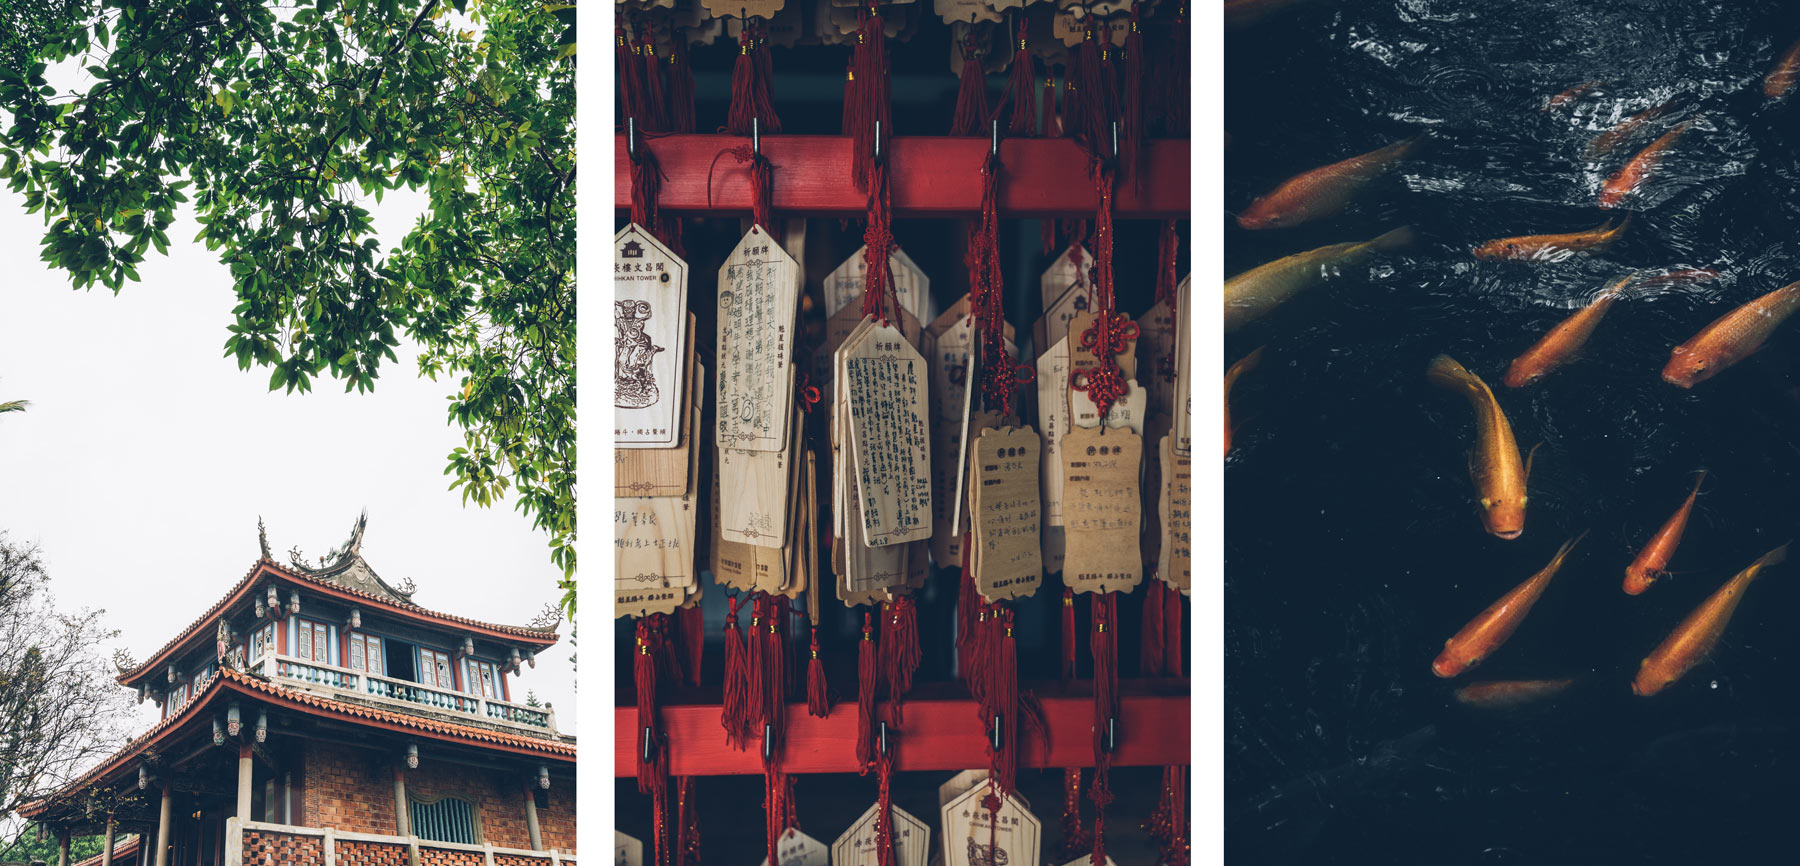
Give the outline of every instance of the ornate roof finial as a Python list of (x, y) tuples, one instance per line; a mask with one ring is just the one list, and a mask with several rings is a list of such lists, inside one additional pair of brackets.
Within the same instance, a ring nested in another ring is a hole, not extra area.
[(353, 530), (351, 537), (346, 546), (345, 556), (351, 556), (359, 553), (361, 540), (366, 529), (368, 517), (366, 507), (361, 511)]
[(262, 559), (272, 561), (272, 556), (263, 519), (259, 515), (258, 522), (258, 530), (260, 551)]

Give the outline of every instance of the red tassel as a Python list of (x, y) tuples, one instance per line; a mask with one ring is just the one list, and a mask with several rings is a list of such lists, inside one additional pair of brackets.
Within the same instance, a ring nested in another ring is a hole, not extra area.
[(1183, 596), (1179, 591), (1165, 587), (1164, 600), (1164, 663), (1163, 672), (1165, 676), (1181, 677), (1185, 675), (1185, 655), (1183, 651)]
[(858, 189), (871, 192), (875, 189), (875, 124), (880, 123), (884, 155), (894, 133), (890, 110), (890, 88), (886, 65), (885, 31), (878, 7), (872, 4), (863, 18), (853, 58), (855, 76), (858, 80), (856, 96), (863, 104), (850, 131), (853, 141), (853, 179)]
[(975, 49), (971, 40), (966, 40), (962, 47), (963, 62), (959, 80), (958, 93), (949, 134), (953, 136), (965, 136), (984, 135), (990, 131), (985, 128), (991, 113), (986, 86), (985, 74), (979, 53)]
[(1061, 822), (1061, 836), (1057, 848), (1057, 861), (1067, 861), (1090, 849), (1091, 843), (1082, 824), (1080, 812), (1082, 768), (1078, 767), (1065, 768), (1063, 786), (1064, 804)]
[(638, 50), (631, 44), (631, 28), (622, 18), (617, 25), (616, 48), (615, 55), (619, 92), (618, 103), (620, 112), (628, 119), (633, 119), (640, 125), (646, 123), (642, 77), (642, 69)]
[(738, 626), (738, 611), (740, 596), (728, 596), (729, 607), (726, 622), (724, 654), (724, 679), (721, 723), (726, 732), (728, 744), (740, 750), (748, 745), (751, 725), (749, 703), (749, 677), (744, 636)]
[(820, 646), (815, 626), (811, 630), (810, 658), (807, 677), (808, 707), (810, 714), (819, 718), (828, 718), (830, 710), (826, 678), (820, 655)]
[(1015, 790), (1019, 705), (1017, 663), (1013, 612), (1002, 605), (995, 605), (997, 638), (996, 663), (992, 665), (991, 704), (1000, 717), (1001, 749), (993, 750), (990, 771), (1002, 791)]
[(670, 131), (676, 133), (692, 133), (696, 131), (696, 118), (693, 75), (688, 52), (687, 38), (680, 32), (675, 30), (672, 34), (669, 62), (668, 93), (670, 113)]
[(778, 768), (778, 761), (766, 761), (764, 766), (765, 782), (765, 839), (768, 864), (778, 864), (783, 862), (779, 855), (779, 841), (789, 808), (786, 803), (787, 781)]
[(1190, 62), (1191, 41), (1190, 24), (1185, 12), (1186, 3), (1177, 4), (1176, 18), (1167, 30), (1165, 60), (1157, 65), (1163, 72), (1165, 84), (1161, 91), (1161, 102), (1164, 107), (1163, 135), (1184, 138), (1190, 136), (1190, 107), (1188, 103), (1191, 77)]
[(754, 44), (755, 53), (754, 57), (757, 63), (756, 92), (756, 111), (761, 120), (760, 127), (763, 133), (781, 133), (781, 121), (776, 111), (773, 95), (772, 50), (766, 25), (759, 25)]
[(740, 52), (736, 59), (731, 80), (731, 94), (726, 131), (733, 135), (748, 136), (752, 131), (752, 121), (758, 111), (756, 77), (757, 61), (752, 52), (752, 40), (749, 28), (745, 27), (740, 33), (739, 40)]
[(1072, 589), (1065, 589), (1062, 602), (1061, 615), (1062, 637), (1061, 645), (1062, 653), (1062, 679), (1067, 680), (1076, 679), (1077, 634), (1075, 625), (1074, 594)]
[(636, 773), (639, 792), (652, 797), (655, 862), (661, 866), (671, 863), (668, 841), (666, 768), (663, 763), (664, 744), (657, 726), (657, 676), (658, 658), (664, 651), (660, 630), (664, 615), (654, 614), (637, 621), (637, 654), (634, 658), (634, 676), (637, 702)]
[(881, 754), (877, 760), (878, 791), (877, 812), (875, 823), (878, 866), (893, 866), (895, 854), (893, 839), (891, 783), (892, 767), (892, 754)]
[[(1003, 111), (1010, 99), (1012, 109), (1008, 123), (1008, 133), (1014, 137), (1032, 137), (1038, 135), (1037, 120), (1034, 59), (1027, 49), (1027, 26), (1025, 21), (1021, 20), (1006, 90), (999, 108)], [(1052, 99), (1054, 94), (1047, 79), (1045, 96)], [(1047, 117), (1053, 106), (1047, 106), (1045, 113)]]
[(761, 638), (764, 607), (763, 593), (753, 593), (751, 601), (752, 619), (745, 636), (746, 645), (745, 668), (747, 673), (746, 712), (747, 728), (751, 737), (758, 735), (766, 719), (765, 684), (766, 664), (764, 659), (768, 644)]
[(921, 658), (917, 629), (916, 606), (911, 596), (901, 595), (892, 602), (884, 605), (884, 637), (879, 648), (881, 670), (891, 710), (893, 723), (897, 726), (904, 724), (903, 709), (905, 696), (910, 690), (913, 678)]
[(1164, 675), (1164, 607), (1163, 592), (1165, 585), (1162, 581), (1153, 579), (1149, 583), (1144, 599), (1143, 620), (1141, 630), (1140, 661), (1141, 675), (1148, 677), (1159, 677)]
[(989, 706), (989, 679), (985, 674), (991, 662), (990, 647), (992, 632), (989, 620), (991, 609), (985, 602), (979, 602), (972, 636), (969, 643), (971, 675), (967, 681), (972, 698), (983, 711), (982, 719), (986, 719), (986, 710)]
[(704, 621), (702, 609), (697, 605), (678, 609), (676, 614), (678, 631), (681, 637), (683, 654), (683, 668), (690, 685), (697, 686), (701, 685), (704, 642)]
[(669, 107), (663, 75), (663, 70), (656, 52), (653, 26), (648, 26), (640, 39), (638, 49), (642, 66), (642, 82), (644, 97), (644, 116), (639, 122), (640, 132), (662, 132), (668, 130), (668, 117)]
[[(852, 59), (847, 63), (840, 131), (841, 135), (852, 136), (862, 123), (866, 101), (862, 98), (854, 67), (855, 59), (853, 48)], [(861, 36), (859, 31), (858, 40)]]
[(876, 757), (874, 712), (877, 686), (877, 650), (874, 640), (872, 619), (869, 613), (865, 612), (862, 638), (858, 652), (858, 699), (859, 727), (856, 753), (859, 763), (865, 767), (872, 764)]
[(1093, 845), (1093, 863), (1105, 863), (1104, 821), (1105, 809), (1113, 799), (1108, 780), (1111, 757), (1106, 741), (1109, 731), (1113, 731), (1119, 714), (1116, 645), (1116, 592), (1101, 592), (1093, 596), (1094, 633), (1092, 637), (1092, 653), (1094, 664), (1094, 708), (1093, 745), (1096, 762), (1094, 778), (1088, 796), (1096, 808)]
[(962, 567), (958, 598), (956, 645), (959, 677), (967, 684), (973, 680), (974, 647), (976, 642), (976, 623), (981, 603), (972, 573), (968, 570), (969, 553), (966, 536), (962, 545)]
[(759, 154), (753, 154), (751, 162), (751, 175), (753, 198), (753, 220), (756, 225), (761, 225), (778, 243), (781, 238), (780, 228), (775, 223), (772, 216), (772, 162)]
[(1123, 101), (1120, 120), (1121, 168), (1124, 175), (1132, 180), (1141, 190), (1143, 177), (1136, 170), (1144, 138), (1143, 95), (1145, 71), (1144, 42), (1140, 27), (1138, 4), (1133, 2), (1128, 25), (1129, 29), (1123, 51)]
[(872, 189), (870, 193), (869, 215), (864, 237), (866, 246), (865, 259), (866, 271), (862, 310), (864, 316), (871, 316), (883, 323), (899, 320), (898, 300), (891, 278), (890, 261), (893, 239), (891, 229), (891, 208), (887, 170), (887, 162), (883, 161), (870, 167)]
[(783, 743), (786, 717), (786, 671), (784, 647), (785, 639), (781, 626), (788, 613), (784, 597), (772, 595), (766, 598), (764, 633), (762, 639), (765, 645), (763, 656), (764, 671), (762, 685), (763, 721), (765, 725), (765, 736), (771, 741), (764, 745), (769, 754), (778, 756)]
[(700, 836), (697, 805), (695, 801), (694, 778), (690, 776), (678, 777), (676, 789), (678, 824), (675, 858), (676, 866), (700, 866)]

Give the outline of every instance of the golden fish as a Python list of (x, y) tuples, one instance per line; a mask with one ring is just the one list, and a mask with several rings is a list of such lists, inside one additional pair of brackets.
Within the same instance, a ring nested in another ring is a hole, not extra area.
[(1595, 229), (1579, 232), (1521, 236), (1492, 240), (1475, 249), (1473, 254), (1476, 258), (1485, 260), (1516, 259), (1559, 261), (1579, 252), (1601, 252), (1613, 245), (1629, 226), (1632, 216), (1628, 214), (1616, 225), (1610, 220)]
[(1418, 136), (1354, 157), (1306, 172), (1289, 179), (1264, 196), (1258, 198), (1236, 218), (1238, 225), (1247, 229), (1286, 228), (1339, 213), (1372, 181), (1410, 153), (1424, 137)]
[(1224, 450), (1225, 456), (1229, 456), (1232, 444), (1233, 428), (1230, 411), (1230, 397), (1233, 386), (1241, 375), (1254, 369), (1259, 365), (1264, 347), (1259, 347), (1231, 365), (1225, 375), (1223, 384), (1224, 400), (1224, 433), (1225, 439)]
[(1662, 136), (1642, 151), (1610, 178), (1603, 187), (1598, 200), (1599, 206), (1603, 208), (1616, 208), (1624, 201), (1625, 197), (1636, 190), (1660, 164), (1666, 152), (1686, 130), (1687, 126), (1684, 122)]
[(1454, 694), (1456, 700), (1463, 705), (1489, 709), (1511, 708), (1559, 694), (1574, 684), (1576, 678), (1567, 677), (1550, 680), (1490, 681), (1473, 683), (1458, 689)]
[(1439, 387), (1463, 394), (1475, 412), (1477, 431), (1477, 446), (1470, 454), (1470, 474), (1481, 497), (1484, 524), (1489, 533), (1503, 539), (1517, 539), (1522, 533), (1528, 500), (1527, 481), (1530, 470), (1530, 457), (1522, 460), (1508, 420), (1491, 390), (1480, 378), (1446, 355), (1437, 355), (1427, 369), (1428, 380)]
[(1760, 558), (1731, 579), (1686, 617), (1664, 641), (1643, 660), (1632, 686), (1633, 693), (1642, 696), (1655, 695), (1675, 682), (1705, 659), (1721, 637), (1749, 585), (1765, 569), (1784, 562), (1789, 547), (1785, 544)]
[(1585, 532), (1561, 546), (1548, 565), (1509, 591), (1469, 622), (1445, 643), (1445, 648), (1433, 662), (1432, 671), (1440, 678), (1452, 678), (1478, 665), (1509, 639), (1541, 596), (1572, 550), (1586, 534)]
[(1509, 387), (1518, 388), (1535, 383), (1550, 372), (1574, 359), (1597, 327), (1611, 305), (1620, 297), (1624, 287), (1634, 279), (1634, 275), (1628, 275), (1611, 284), (1587, 306), (1560, 323), (1523, 354), (1513, 361), (1503, 381)]
[(1665, 381), (1687, 389), (1712, 377), (1758, 350), (1778, 326), (1800, 308), (1800, 282), (1795, 282), (1769, 293), (1738, 308), (1716, 320), (1688, 341), (1674, 348), (1662, 374)]
[(1229, 334), (1260, 318), (1297, 294), (1324, 281), (1340, 270), (1357, 266), (1377, 253), (1403, 249), (1413, 241), (1413, 233), (1409, 227), (1400, 227), (1367, 242), (1339, 243), (1285, 257), (1242, 273), (1226, 281), (1224, 308), (1225, 332)]

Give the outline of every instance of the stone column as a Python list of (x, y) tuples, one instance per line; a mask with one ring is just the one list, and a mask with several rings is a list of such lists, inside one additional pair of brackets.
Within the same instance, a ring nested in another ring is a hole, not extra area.
[(236, 795), (236, 816), (243, 822), (254, 820), (251, 814), (253, 766), (252, 747), (249, 742), (238, 744), (238, 773)]
[(534, 792), (529, 785), (525, 788), (524, 799), (527, 824), (531, 849), (535, 851), (540, 851), (544, 850)]
[[(171, 786), (164, 784), (162, 789), (154, 866), (168, 866), (168, 841), (171, 830), (173, 790)], [(140, 846), (139, 862), (142, 863), (142, 854)], [(110, 852), (110, 840), (108, 844)]]
[(106, 823), (103, 841), (102, 862), (103, 866), (111, 866), (112, 862), (116, 830), (116, 818), (109, 813)]
[[(397, 830), (396, 835), (403, 836), (411, 836), (410, 818), (405, 785), (404, 764), (396, 762), (394, 769), (394, 787)], [(166, 866), (166, 864), (158, 864), (158, 866)]]

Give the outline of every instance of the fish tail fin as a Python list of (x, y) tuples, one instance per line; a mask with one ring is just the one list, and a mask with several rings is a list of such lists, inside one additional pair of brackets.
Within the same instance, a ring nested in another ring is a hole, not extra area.
[(1251, 371), (1257, 368), (1261, 362), (1265, 346), (1259, 346), (1230, 366), (1226, 375), (1227, 387), (1243, 374)]
[(1592, 529), (1587, 529), (1564, 543), (1554, 556), (1550, 563), (1552, 569), (1560, 568), (1563, 562), (1572, 550), (1590, 533)]
[(1411, 246), (1416, 240), (1415, 231), (1409, 226), (1402, 226), (1385, 233), (1369, 241), (1369, 246), (1377, 251), (1390, 252), (1404, 249)]
[(1391, 146), (1394, 151), (1393, 157), (1397, 160), (1408, 158), (1431, 140), (1430, 131), (1422, 131), (1415, 135), (1397, 142)]
[(1441, 354), (1434, 357), (1426, 369), (1428, 381), (1441, 388), (1464, 392), (1470, 395), (1478, 395), (1487, 389), (1481, 379), (1448, 355)]
[(1783, 563), (1787, 558), (1789, 549), (1792, 543), (1791, 541), (1771, 551), (1759, 559), (1756, 564), (1759, 569), (1763, 569)]
[(1692, 495), (1697, 495), (1706, 479), (1710, 473), (1710, 469), (1704, 466), (1696, 471), (1696, 478)]

